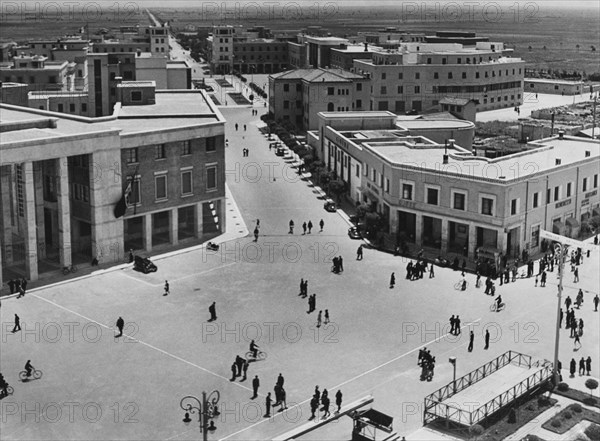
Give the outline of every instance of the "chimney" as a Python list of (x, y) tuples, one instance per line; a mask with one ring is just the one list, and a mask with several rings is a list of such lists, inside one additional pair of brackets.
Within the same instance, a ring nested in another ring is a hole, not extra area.
[(141, 49), (137, 48), (139, 49), (136, 49), (136, 54), (138, 57), (141, 56)]
[(365, 42), (364, 45), (364, 51), (367, 52), (368, 50), (368, 42)]
[(560, 140), (564, 139), (564, 133), (566, 133), (562, 130), (559, 130), (558, 133), (558, 139), (562, 139)]
[(561, 165), (561, 160), (560, 158), (556, 158), (555, 161), (555, 165)]

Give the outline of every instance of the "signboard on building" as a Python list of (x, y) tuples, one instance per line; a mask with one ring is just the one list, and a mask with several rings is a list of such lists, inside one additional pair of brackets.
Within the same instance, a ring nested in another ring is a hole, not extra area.
[(579, 248), (592, 250), (594, 249), (594, 245), (560, 235), (558, 234), (552, 233), (546, 230), (541, 230), (540, 235), (543, 238), (551, 241), (555, 241), (561, 243), (561, 244)]

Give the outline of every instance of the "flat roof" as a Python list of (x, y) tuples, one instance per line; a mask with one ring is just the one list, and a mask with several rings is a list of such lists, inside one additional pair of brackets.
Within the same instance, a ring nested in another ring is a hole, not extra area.
[(557, 79), (552, 79), (532, 78), (524, 78), (524, 81), (529, 82), (543, 83), (554, 84), (577, 85), (582, 85), (585, 83), (582, 81), (572, 81)]
[[(393, 164), (406, 165), (437, 172), (444, 172), (469, 178), (493, 180), (499, 182), (507, 182), (554, 169), (582, 161), (597, 161), (600, 156), (600, 141), (565, 136), (562, 140), (556, 136), (529, 143), (532, 149), (493, 159), (473, 155), (460, 147), (446, 147), (440, 144), (430, 143), (412, 143), (401, 139), (382, 142), (363, 143), (364, 147)], [(443, 164), (443, 155), (447, 152), (449, 156), (447, 164)], [(561, 159), (561, 164), (557, 166), (556, 159)], [(590, 156), (586, 156), (586, 151), (590, 152)]]
[(430, 128), (433, 129), (468, 129), (476, 127), (472, 122), (464, 120), (454, 119), (449, 120), (425, 119), (414, 119), (412, 120), (397, 120), (397, 125), (407, 129), (426, 129)]
[(166, 129), (197, 126), (203, 124), (210, 124), (225, 121), (219, 111), (213, 105), (208, 103), (209, 98), (200, 90), (183, 90), (179, 91), (157, 91), (155, 95), (155, 104), (143, 105), (130, 105), (121, 107), (116, 116), (111, 117), (89, 118), (23, 107), (0, 104), (0, 122), (5, 123), (31, 122), (52, 119), (57, 120), (57, 128), (15, 130), (2, 132), (2, 146), (14, 141), (34, 140), (59, 136), (86, 134), (90, 132), (120, 129), (122, 135), (138, 133), (160, 132)]

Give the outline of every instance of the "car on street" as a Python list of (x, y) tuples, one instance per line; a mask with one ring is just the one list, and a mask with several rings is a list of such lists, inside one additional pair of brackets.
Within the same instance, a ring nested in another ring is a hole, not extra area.
[(334, 201), (330, 199), (329, 199), (325, 201), (324, 205), (324, 209), (329, 212), (336, 212), (337, 208), (337, 207)]
[(285, 148), (282, 146), (277, 146), (275, 154), (278, 156), (285, 156)]
[(350, 227), (348, 230), (348, 234), (351, 239), (362, 239), (362, 235), (360, 232), (358, 227), (354, 226), (355, 227)]
[(141, 257), (136, 255), (134, 259), (134, 270), (147, 274), (151, 272), (156, 272), (157, 268), (155, 264), (148, 258)]

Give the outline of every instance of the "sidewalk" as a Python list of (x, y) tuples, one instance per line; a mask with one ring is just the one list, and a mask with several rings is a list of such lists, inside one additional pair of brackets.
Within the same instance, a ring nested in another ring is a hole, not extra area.
[[(127, 267), (132, 264), (126, 263), (116, 264), (112, 263), (101, 265), (97, 268), (94, 268), (89, 264), (82, 266), (80, 265), (76, 276), (65, 276), (60, 272), (56, 272), (41, 274), (39, 279), (35, 281), (30, 281), (28, 285), (27, 293), (33, 292), (53, 286), (69, 283), (97, 275), (119, 270)], [(226, 184), (226, 232), (218, 236), (212, 237), (207, 237), (206, 239), (219, 244), (247, 236), (249, 231), (241, 215), (238, 207), (233, 198), (228, 186)], [(168, 257), (188, 253), (203, 248), (206, 242), (190, 246), (186, 246), (159, 254), (150, 256), (151, 260), (155, 262)], [(5, 298), (17, 297), (18, 293), (10, 294), (8, 288), (5, 284), (0, 291), (0, 297)]]

